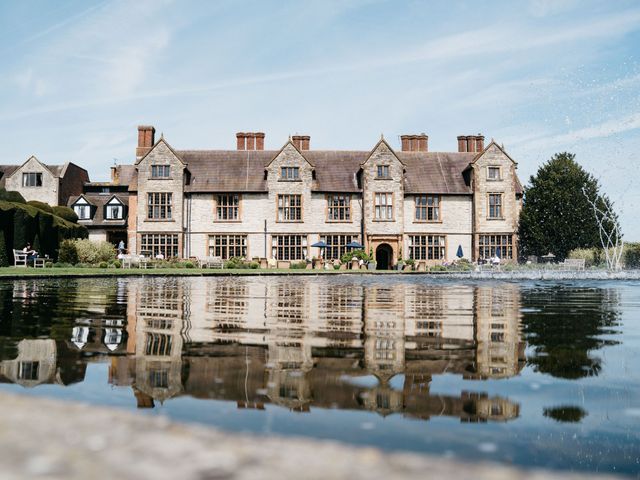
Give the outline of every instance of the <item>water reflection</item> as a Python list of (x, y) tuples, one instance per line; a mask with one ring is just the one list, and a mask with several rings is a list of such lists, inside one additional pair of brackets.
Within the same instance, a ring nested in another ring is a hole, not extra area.
[[(519, 417), (519, 403), (480, 391), (483, 383), (471, 384), (473, 390), (450, 395), (432, 394), (430, 388), (433, 376), (449, 373), (476, 380), (509, 378), (518, 375), (525, 364), (525, 338), (533, 349), (528, 362), (539, 371), (567, 379), (599, 374), (602, 362), (591, 352), (611, 342), (601, 336), (616, 325), (615, 295), (603, 290), (533, 289), (524, 296), (518, 284), (438, 285), (401, 282), (375, 283), (349, 279), (335, 280), (254, 277), (250, 278), (190, 279), (156, 278), (120, 280), (96, 286), (80, 280), (60, 284), (19, 281), (0, 289), (0, 303), (2, 310), (0, 380), (30, 387), (45, 383), (68, 384), (83, 380), (88, 362), (110, 358), (109, 384), (131, 388), (139, 408), (149, 408), (178, 396), (233, 401), (241, 409), (264, 409), (270, 403), (303, 413), (315, 408), (360, 410), (425, 419), (435, 416), (454, 416), (465, 422), (505, 421)], [(574, 407), (548, 408), (545, 415), (558, 420), (578, 421), (587, 414), (575, 415)]]
[[(118, 349), (111, 350), (103, 339), (102, 353), (112, 354), (126, 348), (126, 354), (112, 357), (109, 381), (114, 385), (132, 387), (139, 407), (151, 407), (172, 397), (187, 395), (198, 398), (234, 401), (239, 408), (264, 409), (267, 403), (306, 413), (313, 408), (333, 408), (374, 411), (382, 415), (397, 413), (421, 419), (444, 415), (457, 417), (466, 422), (512, 419), (518, 417), (519, 406), (505, 398), (465, 390), (457, 395), (431, 395), (429, 388), (432, 376), (447, 373), (460, 374), (469, 379), (502, 378), (516, 375), (524, 365), (524, 349), (520, 334), (520, 292), (516, 285), (443, 287), (408, 284), (368, 285), (352, 282), (329, 283), (291, 279), (260, 279), (234, 278), (217, 280), (155, 279), (129, 283), (127, 291), (126, 329)], [(75, 329), (69, 344), (78, 349), (77, 334)]]

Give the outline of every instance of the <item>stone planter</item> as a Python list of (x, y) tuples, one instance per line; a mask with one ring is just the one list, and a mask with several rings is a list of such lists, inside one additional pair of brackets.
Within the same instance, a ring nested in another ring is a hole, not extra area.
[(398, 271), (402, 271), (404, 268), (405, 264), (403, 263), (398, 263), (395, 267), (396, 270)]
[(427, 268), (427, 266), (426, 261), (419, 261), (417, 264), (417, 271), (424, 272), (426, 272)]
[(267, 269), (268, 267), (268, 260), (265, 258), (260, 258), (259, 262), (261, 270), (262, 269)]
[(368, 265), (368, 270), (376, 271), (376, 262), (369, 262)]
[(280, 269), (289, 269), (291, 265), (291, 262), (289, 261), (277, 261), (277, 268)]
[(360, 269), (359, 268), (359, 261), (356, 259), (352, 260), (351, 260), (350, 264), (350, 268), (356, 270)]
[(339, 270), (347, 270), (347, 264), (341, 264), (339, 268)]
[(412, 271), (413, 269), (413, 265), (407, 264), (405, 264), (402, 270), (405, 271)]
[(319, 270), (323, 269), (323, 267), (324, 261), (321, 259), (315, 259), (317, 260), (313, 260), (313, 268), (317, 270)]

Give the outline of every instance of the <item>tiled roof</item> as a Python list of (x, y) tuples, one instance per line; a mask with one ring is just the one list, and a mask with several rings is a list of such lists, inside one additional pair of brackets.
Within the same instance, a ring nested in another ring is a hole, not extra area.
[[(266, 166), (278, 152), (274, 151), (232, 151), (180, 151), (176, 152), (186, 164), (191, 176), (191, 181), (186, 190), (192, 192), (222, 192), (226, 191), (263, 192), (267, 190), (264, 172)], [(399, 152), (396, 154), (406, 166), (405, 180), (407, 193), (471, 194), (470, 187), (465, 183), (463, 172), (473, 158), (474, 153)], [(359, 192), (356, 176), (361, 165), (369, 155), (369, 151), (328, 151), (310, 150), (301, 152), (315, 168), (316, 176), (313, 187), (313, 191), (338, 192)]]
[[(124, 194), (115, 194), (111, 193), (107, 194), (97, 193), (84, 193), (86, 194), (70, 197), (68, 201), (68, 206), (71, 207), (82, 195), (95, 209), (92, 220), (80, 220), (79, 223), (88, 227), (122, 226), (126, 226), (127, 222), (126, 217), (127, 217), (128, 195)], [(104, 217), (104, 206), (114, 195), (125, 207), (125, 219), (121, 220), (106, 220)]]
[(451, 153), (429, 152), (396, 152), (397, 157), (406, 165), (405, 182), (405, 193), (461, 194), (472, 194), (471, 187), (466, 184), (463, 173), (475, 155), (475, 153)]
[(263, 192), (267, 190), (264, 174), (265, 167), (278, 152), (265, 150), (241, 151), (235, 150), (195, 151), (191, 150), (176, 152), (186, 164), (191, 176), (190, 184), (185, 187), (185, 191), (196, 192), (207, 192), (211, 191), (220, 192)]

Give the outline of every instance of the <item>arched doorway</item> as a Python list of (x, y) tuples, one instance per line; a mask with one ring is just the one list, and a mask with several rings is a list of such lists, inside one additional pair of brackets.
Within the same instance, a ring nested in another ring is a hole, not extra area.
[(376, 270), (387, 270), (391, 268), (392, 264), (392, 258), (393, 252), (392, 248), (389, 244), (383, 243), (376, 248), (375, 258), (376, 260)]

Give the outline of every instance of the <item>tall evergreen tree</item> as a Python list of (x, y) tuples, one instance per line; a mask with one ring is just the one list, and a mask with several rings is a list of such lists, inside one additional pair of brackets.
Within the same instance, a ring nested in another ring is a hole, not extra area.
[(530, 185), (525, 191), (523, 206), (520, 217), (519, 237), (522, 255), (544, 255), (550, 252), (557, 256), (557, 260), (563, 260), (572, 249), (579, 248), (601, 247), (598, 223), (592, 207), (588, 202), (585, 194), (602, 205), (609, 204), (609, 199), (604, 195), (600, 194), (597, 180), (576, 162), (574, 154), (565, 152), (556, 154), (547, 162), (541, 166), (535, 176), (530, 177)]

